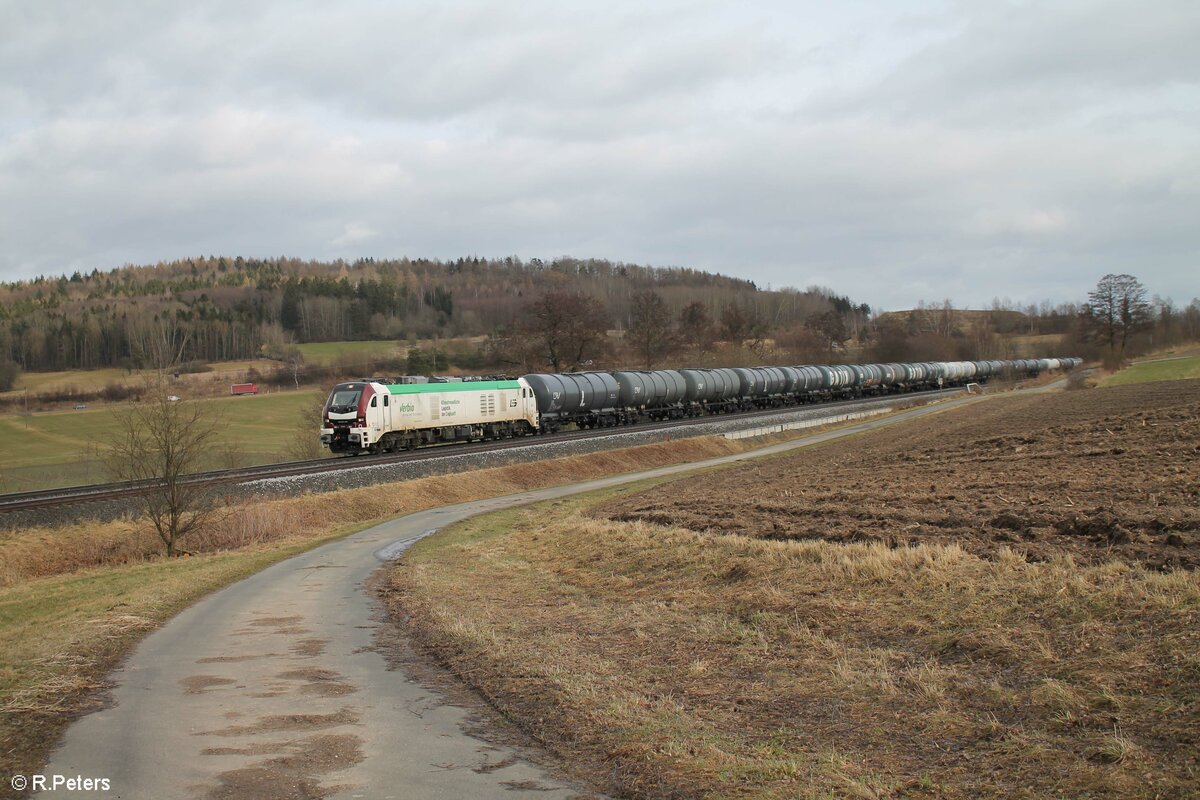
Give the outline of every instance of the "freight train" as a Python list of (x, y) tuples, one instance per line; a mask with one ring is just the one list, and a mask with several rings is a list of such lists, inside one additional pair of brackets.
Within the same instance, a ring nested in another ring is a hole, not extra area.
[(336, 384), (326, 401), (322, 416), (321, 443), (337, 454), (393, 452), (444, 442), (489, 440), (555, 432), (568, 425), (584, 429), (777, 407), (829, 400), (986, 383), (990, 378), (1026, 378), (1050, 371), (1075, 369), (1082, 361), (1078, 358), (729, 368), (529, 374), (518, 378), (372, 378)]

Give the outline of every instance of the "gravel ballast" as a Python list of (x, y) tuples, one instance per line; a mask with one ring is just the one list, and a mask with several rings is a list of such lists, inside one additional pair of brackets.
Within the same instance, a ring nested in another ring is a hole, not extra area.
[[(876, 415), (900, 408), (932, 402), (952, 396), (945, 392), (918, 396), (895, 396), (847, 404), (792, 407), (774, 413), (732, 417), (715, 417), (702, 421), (670, 427), (614, 428), (610, 434), (588, 438), (530, 437), (528, 443), (501, 449), (452, 455), (446, 453), (453, 445), (442, 446), (430, 451), (430, 458), (372, 464), (369, 456), (354, 457), (361, 465), (321, 473), (254, 479), (243, 483), (225, 485), (215, 488), (225, 505), (252, 499), (269, 499), (311, 493), (324, 493), (414, 479), (638, 446), (688, 438), (721, 435), (736, 439), (767, 435), (789, 429), (834, 423), (849, 418), (848, 414)], [(88, 519), (100, 521), (117, 519), (137, 513), (137, 505), (127, 499), (112, 499), (10, 512), (0, 516), (0, 528), (16, 528), (70, 523)]]

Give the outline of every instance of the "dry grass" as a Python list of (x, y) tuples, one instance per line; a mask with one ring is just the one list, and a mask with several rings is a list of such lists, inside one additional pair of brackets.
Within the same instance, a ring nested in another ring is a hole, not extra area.
[[(106, 674), (142, 636), (203, 595), (280, 560), (374, 522), (433, 507), (742, 452), (852, 422), (737, 441), (717, 437), (697, 438), (471, 472), (469, 481), (458, 475), (439, 476), (337, 493), (337, 503), (320, 493), (289, 499), (232, 504), (184, 543), (195, 555), (183, 559), (163, 560), (158, 541), (144, 521), (132, 520), (0, 532), (0, 774), (30, 773), (40, 766), (68, 720), (95, 703)], [(8, 783), (0, 781), (0, 798), (12, 796)]]
[[(701, 437), (473, 471), (468, 482), (454, 475), (429, 477), (337, 492), (338, 502), (329, 502), (329, 494), (308, 494), (295, 498), (243, 501), (223, 497), (225, 509), (183, 542), (183, 547), (195, 554), (221, 552), (246, 547), (301, 540), (346, 525), (386, 519), (438, 506), (515, 493), (535, 488), (578, 482), (640, 470), (734, 454), (856, 423), (851, 421), (730, 442), (722, 437)], [(139, 563), (159, 559), (161, 544), (145, 519), (130, 519), (0, 531), (0, 589), (33, 579), (103, 566)], [(916, 404), (897, 399), (897, 409)]]
[(419, 544), (391, 577), (390, 603), (403, 609), (420, 641), (501, 709), (617, 795), (645, 797), (1187, 797), (1200, 790), (1200, 573), (1153, 573), (1122, 563), (1080, 567), (1068, 557), (1035, 564), (1010, 551), (986, 560), (951, 544), (894, 548), (884, 544), (777, 541), (591, 518), (579, 500), (476, 518)]
[[(756, 439), (753, 445), (714, 437), (688, 440), (471, 472), (469, 482), (450, 476), (437, 476), (338, 492), (336, 504), (326, 494), (309, 494), (296, 498), (248, 502), (232, 505), (184, 542), (184, 547), (197, 555), (310, 537), (344, 525), (394, 517), (427, 508), (523, 491), (531, 488), (590, 479), (640, 469), (734, 453), (764, 443)], [(144, 520), (135, 519), (0, 532), (0, 588), (17, 585), (23, 581), (97, 567), (157, 560), (162, 545)]]
[[(798, 435), (793, 433), (753, 440), (730, 441), (717, 437), (686, 440), (473, 472), (469, 481), (458, 475), (439, 476), (338, 493), (338, 503), (321, 494), (232, 505), (185, 542), (193, 557), (167, 560), (160, 557), (161, 546), (145, 521), (131, 520), (0, 532), (0, 774), (30, 773), (39, 767), (62, 729), (74, 715), (94, 704), (105, 675), (141, 636), (205, 594), (282, 559), (373, 522), (433, 507), (739, 452)], [(0, 798), (11, 796), (7, 782), (0, 782)]]

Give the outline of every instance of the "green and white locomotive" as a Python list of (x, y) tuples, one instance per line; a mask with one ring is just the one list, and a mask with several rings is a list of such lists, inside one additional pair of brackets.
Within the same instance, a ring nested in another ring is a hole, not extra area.
[(463, 380), (411, 383), (380, 378), (336, 384), (324, 407), (320, 441), (335, 453), (351, 454), (395, 451), (443, 442), (497, 439), (537, 433), (539, 420), (536, 400), (529, 384), (521, 378), (510, 380)]

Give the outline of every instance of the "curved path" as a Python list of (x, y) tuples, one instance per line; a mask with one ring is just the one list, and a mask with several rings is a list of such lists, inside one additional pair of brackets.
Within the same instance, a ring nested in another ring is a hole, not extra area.
[(43, 773), (110, 779), (110, 798), (421, 798), (573, 797), (573, 787), (522, 758), (518, 750), (486, 743), (464, 731), (469, 713), (410, 680), (403, 670), (393, 670), (375, 647), (380, 608), (365, 584), (382, 563), (398, 557), (409, 544), (439, 528), (475, 514), (794, 449), (936, 413), (979, 398), (962, 398), (728, 457), (425, 511), (390, 521), (284, 561), (205, 598), (147, 637), (116, 673), (111, 705), (73, 723)]

